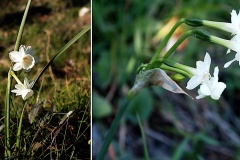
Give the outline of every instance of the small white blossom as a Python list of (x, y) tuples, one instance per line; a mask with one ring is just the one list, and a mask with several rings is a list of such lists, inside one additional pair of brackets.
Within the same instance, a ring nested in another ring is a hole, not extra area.
[(31, 47), (32, 46), (28, 46), (27, 48), (23, 45), (21, 45), (19, 49), (19, 51), (13, 51), (9, 53), (9, 56), (12, 62), (16, 62), (15, 63), (13, 67), (14, 72), (15, 71), (19, 71), (19, 70), (23, 69), (27, 71), (29, 71), (35, 64), (35, 60), (33, 56), (33, 51)]
[(232, 10), (231, 15), (231, 23), (225, 22), (219, 22), (203, 20), (203, 25), (218, 29), (231, 33), (234, 35), (238, 34), (239, 36), (240, 34), (240, 12), (238, 15), (237, 12), (234, 10)]
[(31, 83), (30, 84), (27, 78), (24, 79), (24, 84), (20, 83), (22, 84), (19, 83), (15, 85), (15, 88), (17, 88), (13, 90), (10, 92), (16, 93), (16, 96), (22, 96), (23, 100), (25, 100), (32, 96), (33, 94), (33, 90), (31, 89), (33, 84), (33, 82)]
[(188, 81), (186, 89), (187, 88), (189, 90), (193, 89), (199, 85), (200, 84), (204, 83), (209, 80), (210, 76), (209, 69), (210, 69), (211, 59), (210, 55), (207, 52), (204, 59), (204, 61), (197, 61), (196, 64), (196, 69), (194, 73), (193, 72), (194, 76)]
[(207, 81), (201, 85), (199, 91), (198, 89), (198, 94), (200, 94), (196, 97), (197, 99), (204, 98), (206, 96), (211, 96), (212, 99), (217, 100), (219, 99), (223, 91), (226, 88), (226, 84), (222, 82), (218, 82), (218, 75), (219, 71), (218, 67), (215, 67), (214, 72), (214, 77), (211, 77), (209, 81)]
[(229, 51), (232, 50), (236, 52), (235, 58), (232, 60), (228, 62), (224, 65), (224, 68), (230, 67), (228, 66), (235, 61), (239, 61), (239, 66), (240, 64), (240, 44), (239, 46), (240, 42), (240, 35), (235, 35), (231, 40), (228, 47), (229, 48), (227, 52), (227, 54), (231, 52)]

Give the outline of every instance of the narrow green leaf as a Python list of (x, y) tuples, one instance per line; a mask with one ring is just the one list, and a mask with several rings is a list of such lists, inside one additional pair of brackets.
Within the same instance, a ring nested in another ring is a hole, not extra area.
[(141, 132), (143, 144), (144, 150), (144, 156), (145, 160), (149, 160), (149, 158), (150, 160), (148, 151), (147, 147), (146, 136), (145, 135), (143, 126), (141, 122), (139, 114), (136, 112), (136, 114), (138, 122)]
[(173, 155), (172, 160), (180, 160), (183, 154), (184, 154), (184, 150), (189, 141), (189, 139), (187, 136), (180, 144), (177, 148)]
[(56, 59), (61, 55), (74, 43), (83, 35), (89, 30), (90, 30), (91, 25), (90, 24), (87, 26), (73, 38), (62, 48), (58, 51), (48, 63), (43, 69), (38, 76), (34, 82), (32, 88), (39, 79), (42, 75), (47, 69), (54, 61)]

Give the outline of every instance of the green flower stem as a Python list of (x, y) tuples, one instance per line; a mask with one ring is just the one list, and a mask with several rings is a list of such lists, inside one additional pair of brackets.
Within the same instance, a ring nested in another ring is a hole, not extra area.
[(11, 86), (12, 78), (10, 73), (11, 69), (11, 67), (8, 73), (8, 80), (6, 92), (5, 107), (5, 114), (4, 112), (5, 117), (4, 121), (5, 125), (5, 158), (9, 157), (11, 156), (10, 145), (10, 134), (9, 129), (10, 123), (9, 125), (10, 119), (10, 94)]
[(176, 68), (163, 64), (160, 66), (161, 69), (175, 72), (176, 73), (178, 73), (190, 78), (193, 76), (192, 74), (180, 69)]
[(165, 47), (170, 38), (174, 32), (177, 28), (179, 26), (183, 23), (185, 23), (185, 19), (180, 19), (173, 27), (164, 39), (160, 46), (155, 53), (150, 62), (151, 63), (155, 61), (159, 56), (159, 55), (164, 47)]
[(11, 70), (10, 73), (13, 78), (14, 76), (14, 79), (18, 82), (16, 83), (21, 84), (23, 83), (19, 80), (14, 71)]
[(144, 131), (143, 125), (142, 124), (138, 113), (136, 112), (137, 119), (140, 127), (142, 138), (144, 149), (144, 154), (145, 160), (149, 160), (150, 159), (149, 156), (147, 147), (146, 138)]
[(87, 26), (81, 31), (73, 38), (63, 47), (58, 51), (48, 63), (43, 69), (38, 76), (34, 82), (33, 85), (34, 86), (35, 84), (39, 79), (42, 75), (47, 69), (54, 61), (56, 59), (61, 55), (74, 43), (83, 35), (89, 30), (90, 30), (91, 26), (90, 24)]
[(204, 25), (203, 21), (204, 22), (203, 20), (191, 18), (187, 18), (185, 19), (184, 19), (186, 24), (190, 26), (195, 27), (203, 26)]
[(188, 31), (181, 36), (177, 41), (168, 51), (163, 57), (162, 59), (167, 59), (176, 49), (184, 40), (190, 36), (194, 35), (193, 34), (193, 31), (195, 30), (190, 30)]
[(131, 100), (136, 94), (136, 92), (133, 92), (131, 89), (128, 93), (127, 99), (126, 97), (123, 102), (120, 106), (119, 110), (116, 115), (108, 132), (106, 136), (104, 137), (106, 137), (99, 153), (97, 157), (97, 160), (104, 160), (105, 155), (110, 144), (116, 131), (119, 124), (125, 112), (128, 105)]
[(210, 41), (211, 34), (210, 36), (206, 31), (198, 29), (194, 30), (190, 30), (184, 33), (177, 41), (168, 51), (162, 58), (164, 60), (168, 58), (176, 49), (184, 40), (190, 36), (193, 36), (202, 40), (206, 41)]
[[(5, 128), (5, 147), (6, 145), (5, 152), (5, 158), (9, 157), (11, 156), (10, 145), (10, 134), (9, 130), (10, 126), (9, 122), (10, 120), (10, 94), (12, 78), (11, 74), (12, 70), (10, 67), (8, 74), (8, 80), (6, 92), (5, 109)], [(28, 2), (24, 13), (20, 27), (17, 38), (15, 45), (14, 50), (17, 51), (20, 45), (22, 35), (28, 11), (30, 6), (31, 0), (28, 0)], [(12, 62), (11, 63), (12, 65)]]
[(18, 50), (18, 49), (20, 45), (22, 35), (26, 19), (30, 6), (31, 2), (31, 0), (28, 0), (27, 6), (26, 6), (25, 10), (21, 23), (18, 33), (17, 39), (15, 45), (14, 51), (15, 49), (15, 51)]
[(236, 48), (232, 45), (234, 44), (229, 40), (224, 39), (214, 36), (210, 36), (210, 41), (213, 43), (215, 43), (223, 46), (230, 49), (234, 50)]
[(190, 79), (196, 71), (196, 69), (192, 67), (187, 66), (179, 63), (168, 60), (164, 60), (163, 63), (169, 66), (173, 67), (182, 71), (186, 73), (188, 77), (189, 75)]
[(24, 106), (22, 110), (22, 113), (21, 114), (19, 123), (18, 128), (17, 134), (16, 147), (17, 152), (16, 152), (17, 154), (20, 148), (21, 134), (22, 125), (22, 121), (24, 113), (25, 108), (26, 106), (26, 102), (24, 102)]

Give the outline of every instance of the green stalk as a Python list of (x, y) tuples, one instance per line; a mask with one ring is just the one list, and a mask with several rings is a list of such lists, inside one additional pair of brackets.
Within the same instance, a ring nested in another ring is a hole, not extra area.
[(83, 35), (89, 30), (90, 30), (91, 25), (90, 24), (87, 26), (73, 38), (62, 48), (58, 51), (48, 63), (43, 69), (38, 76), (34, 82), (33, 85), (34, 86), (35, 84), (39, 79), (42, 75), (47, 69), (54, 61), (56, 59), (63, 53), (74, 43)]
[(176, 49), (185, 39), (192, 35), (194, 30), (190, 30), (188, 31), (181, 36), (177, 41), (167, 52), (163, 57), (162, 59), (167, 59)]
[(176, 73), (178, 73), (190, 78), (193, 76), (192, 74), (180, 69), (176, 68), (163, 64), (160, 66), (161, 69), (175, 72)]
[(6, 158), (11, 156), (10, 145), (10, 134), (9, 130), (10, 124), (9, 125), (10, 117), (10, 94), (11, 86), (12, 78), (10, 73), (11, 71), (11, 67), (8, 73), (8, 80), (6, 92), (5, 107), (5, 114), (4, 112), (5, 117), (4, 121), (5, 125), (5, 156)]
[[(11, 84), (12, 78), (10, 73), (12, 70), (10, 67), (8, 74), (8, 80), (6, 92), (5, 109), (5, 146), (6, 144), (5, 154), (6, 158), (10, 156), (11, 156), (10, 145), (10, 136), (9, 129), (10, 111), (10, 96)], [(22, 20), (17, 37), (14, 50), (17, 51), (20, 45), (22, 35), (28, 11), (30, 6), (31, 0), (29, 0), (26, 7)]]
[(171, 61), (167, 59), (162, 62), (168, 66), (178, 69), (181, 71), (185, 72), (187, 75), (188, 76), (192, 77), (193, 75), (196, 71), (196, 69), (192, 67), (190, 67), (186, 65), (181, 64), (176, 62)]
[(129, 103), (136, 93), (137, 92), (132, 93), (134, 92), (129, 92), (128, 97), (127, 95), (127, 99), (126, 97), (123, 102), (120, 106), (119, 110), (116, 115), (108, 132), (106, 136), (105, 135), (105, 139), (100, 151), (96, 159), (97, 160), (103, 160), (107, 151), (108, 148), (112, 140), (118, 126), (124, 114)]
[(17, 134), (16, 147), (16, 152), (17, 150), (16, 154), (20, 153), (19, 152), (20, 146), (21, 136), (22, 122), (23, 117), (25, 108), (26, 107), (26, 103), (25, 101), (24, 106), (22, 110), (22, 113), (21, 114), (19, 123), (18, 128)]
[(184, 40), (190, 36), (193, 36), (202, 40), (207, 41), (211, 41), (210, 37), (213, 37), (205, 31), (203, 30), (197, 29), (195, 30), (190, 30), (184, 33), (177, 41), (168, 51), (162, 58), (164, 60), (166, 60), (176, 49)]
[(11, 76), (16, 80), (18, 84), (22, 84), (23, 83), (19, 80), (14, 71), (10, 71)]
[(160, 46), (155, 53), (150, 62), (151, 63), (155, 61), (158, 57), (162, 50), (166, 45), (172, 35), (177, 28), (179, 26), (183, 23), (185, 23), (185, 19), (180, 19), (173, 27), (164, 39)]
[(31, 2), (31, 0), (28, 0), (27, 6), (26, 6), (25, 10), (21, 23), (18, 34), (17, 39), (16, 41), (14, 50), (17, 51), (20, 45), (22, 35), (26, 19), (30, 6)]
[(139, 114), (136, 112), (137, 119), (140, 127), (142, 137), (144, 150), (144, 158), (145, 160), (149, 160), (150, 159), (149, 156), (148, 152), (147, 147), (146, 139), (143, 126), (140, 119)]

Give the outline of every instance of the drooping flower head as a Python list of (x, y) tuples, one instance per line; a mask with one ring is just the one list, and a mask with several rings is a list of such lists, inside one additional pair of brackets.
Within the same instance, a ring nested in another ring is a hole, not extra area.
[(202, 20), (202, 23), (198, 23), (200, 22), (195, 20), (196, 22), (192, 24), (199, 24), (210, 27), (222, 30), (226, 32), (232, 33), (232, 35), (240, 35), (240, 12), (238, 15), (237, 12), (234, 10), (232, 10), (231, 15), (231, 23), (227, 22), (218, 22), (214, 21)]
[(207, 52), (204, 58), (204, 61), (197, 61), (196, 64), (196, 69), (194, 73), (193, 74), (194, 76), (188, 81), (186, 89), (187, 88), (189, 90), (196, 88), (198, 85), (204, 83), (209, 80), (210, 75), (209, 71), (211, 62), (211, 58), (209, 54)]
[(217, 100), (219, 99), (223, 91), (226, 87), (226, 84), (222, 82), (218, 82), (218, 75), (219, 71), (218, 67), (215, 67), (214, 72), (214, 77), (212, 77), (207, 81), (201, 85), (199, 91), (198, 89), (198, 94), (200, 94), (196, 97), (197, 99), (204, 98), (206, 96), (211, 96), (212, 99)]
[(232, 63), (235, 61), (239, 61), (239, 66), (240, 64), (240, 44), (239, 46), (240, 42), (240, 35), (235, 35), (231, 40), (230, 42), (232, 43), (229, 47), (228, 52), (227, 50), (227, 54), (230, 53), (231, 49), (232, 50), (236, 52), (235, 58), (232, 60), (228, 62), (224, 65), (224, 68), (226, 68)]
[(22, 96), (23, 100), (25, 100), (32, 96), (33, 94), (33, 90), (31, 89), (33, 84), (33, 82), (31, 83), (30, 84), (27, 78), (24, 79), (24, 84), (20, 83), (16, 84), (15, 87), (17, 89), (15, 89), (10, 92), (16, 93), (16, 96)]
[(11, 61), (15, 63), (13, 67), (14, 72), (15, 71), (18, 71), (22, 69), (27, 70), (25, 71), (29, 71), (35, 64), (35, 60), (33, 56), (33, 51), (31, 47), (32, 46), (28, 46), (27, 48), (23, 45), (21, 45), (19, 49), (19, 51), (11, 51), (9, 54), (9, 58), (10, 56)]
[(210, 36), (210, 41), (217, 44), (221, 45), (229, 49), (227, 50), (226, 54), (227, 54), (231, 52), (232, 51), (236, 52), (235, 58), (232, 60), (228, 62), (224, 65), (224, 68), (227, 68), (231, 63), (235, 61), (239, 61), (240, 59), (240, 35), (236, 35), (230, 40), (223, 39), (215, 36)]

